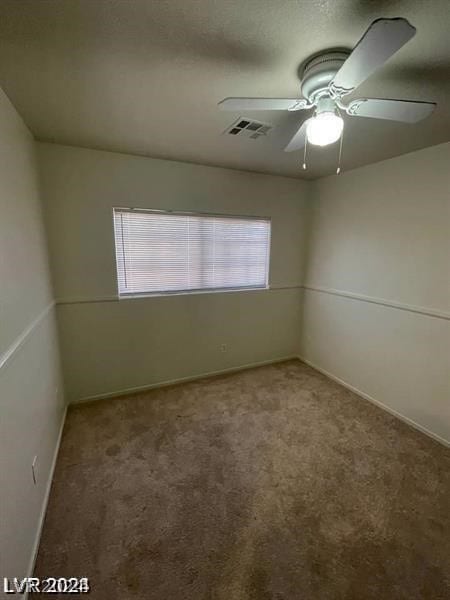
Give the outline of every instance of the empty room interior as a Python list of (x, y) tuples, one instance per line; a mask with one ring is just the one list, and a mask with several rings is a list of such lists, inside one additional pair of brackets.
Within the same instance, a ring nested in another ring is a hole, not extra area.
[(345, 0), (0, 0), (0, 598), (86, 597), (98, 600), (446, 600), (450, 599), (450, 7), (448, 0), (379, 2)]

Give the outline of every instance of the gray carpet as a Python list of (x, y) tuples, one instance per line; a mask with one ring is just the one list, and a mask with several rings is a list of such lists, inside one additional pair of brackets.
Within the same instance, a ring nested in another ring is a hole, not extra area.
[(36, 576), (89, 576), (92, 600), (442, 600), (450, 598), (450, 451), (300, 362), (288, 362), (117, 399), (71, 407), (68, 414), (35, 571)]

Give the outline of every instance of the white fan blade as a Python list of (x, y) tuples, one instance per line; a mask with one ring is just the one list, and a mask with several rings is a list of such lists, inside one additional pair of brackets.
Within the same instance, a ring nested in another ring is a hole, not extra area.
[(405, 18), (395, 18), (391, 19), (377, 19), (372, 23), (346, 60), (330, 85), (330, 89), (336, 96), (341, 97), (351, 92), (370, 76), (373, 72), (379, 68), (406, 43), (415, 35), (416, 30)]
[(218, 103), (218, 105), (221, 109), (231, 111), (243, 111), (264, 110), (268, 111), (273, 110), (282, 110), (292, 111), (301, 110), (306, 108), (310, 108), (308, 101), (304, 99), (263, 98), (227, 98)]
[(353, 100), (346, 108), (348, 115), (391, 120), (408, 123), (415, 123), (429, 116), (435, 108), (435, 103), (415, 101), (387, 99), (367, 99), (366, 98)]
[(298, 150), (304, 147), (306, 138), (306, 131), (307, 123), (309, 120), (308, 118), (301, 126), (285, 148), (285, 152), (290, 152)]

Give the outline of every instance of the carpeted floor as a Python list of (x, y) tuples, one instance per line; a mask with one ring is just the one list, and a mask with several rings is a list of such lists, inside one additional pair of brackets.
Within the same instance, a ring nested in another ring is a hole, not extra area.
[(289, 362), (158, 390), (139, 395), (71, 407), (68, 414), (35, 572), (35, 576), (89, 576), (92, 600), (448, 600), (450, 596), (450, 451), (300, 362)]

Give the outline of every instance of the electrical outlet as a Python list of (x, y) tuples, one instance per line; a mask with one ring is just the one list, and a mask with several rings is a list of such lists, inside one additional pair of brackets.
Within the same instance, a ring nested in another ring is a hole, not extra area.
[(37, 485), (37, 479), (38, 481), (37, 472), (38, 460), (38, 456), (35, 456), (32, 463), (32, 473), (33, 481), (34, 485)]
[(222, 352), (226, 352), (227, 350), (227, 344), (224, 343), (220, 345), (220, 351)]

